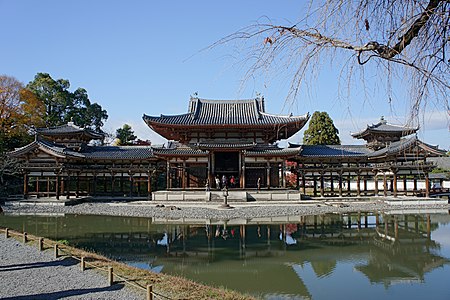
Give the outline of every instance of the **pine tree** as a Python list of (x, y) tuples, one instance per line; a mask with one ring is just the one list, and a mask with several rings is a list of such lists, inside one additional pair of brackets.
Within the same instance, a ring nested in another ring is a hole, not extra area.
[(316, 111), (312, 116), (309, 125), (308, 129), (304, 133), (303, 143), (307, 145), (340, 145), (340, 140), (338, 135), (339, 131), (334, 125), (333, 121), (326, 112), (320, 112)]

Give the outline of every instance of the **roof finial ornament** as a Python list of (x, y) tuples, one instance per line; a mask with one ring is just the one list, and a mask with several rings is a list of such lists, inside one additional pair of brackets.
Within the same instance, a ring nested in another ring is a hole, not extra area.
[(386, 124), (387, 123), (384, 117), (385, 116), (381, 116), (380, 121), (381, 124)]
[(73, 115), (70, 119), (70, 120), (67, 124), (67, 125), (72, 126), (74, 125), (73, 119)]
[(198, 98), (198, 91), (194, 92), (191, 96), (193, 98)]

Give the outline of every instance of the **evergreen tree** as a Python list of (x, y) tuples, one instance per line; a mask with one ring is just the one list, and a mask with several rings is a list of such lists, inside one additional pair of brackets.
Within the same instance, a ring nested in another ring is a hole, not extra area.
[(309, 125), (308, 129), (304, 133), (303, 143), (307, 145), (340, 145), (340, 140), (338, 135), (339, 131), (334, 125), (333, 121), (326, 112), (320, 112), (316, 111), (312, 116)]
[(108, 118), (107, 112), (97, 103), (91, 103), (86, 90), (82, 88), (78, 88), (73, 92), (69, 91), (70, 85), (69, 80), (61, 79), (54, 80), (48, 73), (38, 73), (33, 80), (25, 87), (30, 91), (34, 93), (45, 105), (45, 114), (44, 118), (46, 126), (50, 127), (65, 124), (70, 121), (81, 127), (87, 127), (99, 131), (103, 125), (103, 121)]
[(137, 138), (134, 134), (134, 132), (129, 124), (124, 124), (123, 127), (116, 130), (116, 137), (118, 140), (117, 144), (120, 145), (129, 145)]

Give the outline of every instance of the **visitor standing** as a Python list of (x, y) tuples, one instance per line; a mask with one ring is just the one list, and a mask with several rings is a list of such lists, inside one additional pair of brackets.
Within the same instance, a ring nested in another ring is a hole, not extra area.
[(235, 183), (236, 181), (234, 175), (232, 175), (230, 179), (230, 184), (231, 188), (234, 188), (235, 187)]
[(219, 190), (221, 189), (219, 176), (217, 175), (215, 178), (216, 185), (216, 189)]
[(226, 175), (224, 174), (222, 177), (222, 188), (227, 188), (228, 186), (228, 180)]

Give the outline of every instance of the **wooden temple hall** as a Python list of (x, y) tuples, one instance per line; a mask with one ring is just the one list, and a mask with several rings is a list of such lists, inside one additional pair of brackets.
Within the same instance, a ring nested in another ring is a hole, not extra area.
[[(230, 189), (263, 190), (281, 190), (290, 188), (302, 193), (310, 193), (315, 196), (343, 196), (416, 194), (420, 192), (418, 181), (425, 182), (424, 196), (428, 195), (430, 188), (429, 172), (436, 166), (426, 160), (431, 156), (443, 156), (444, 152), (417, 139), (415, 132), (419, 129), (389, 124), (383, 119), (378, 123), (370, 126), (352, 136), (366, 141), (366, 145), (292, 145), (282, 148), (278, 146), (277, 141), (288, 139), (304, 127), (309, 118), (309, 114), (298, 116), (283, 116), (266, 113), (264, 97), (247, 100), (206, 100), (191, 96), (187, 113), (177, 115), (143, 116), (144, 121), (153, 130), (169, 141), (165, 146), (96, 146), (93, 141), (103, 140), (103, 134), (70, 123), (57, 127), (35, 129), (36, 141), (9, 154), (20, 160), (23, 173), (23, 196), (67, 198), (84, 196), (129, 197), (149, 197), (155, 190), (192, 190), (219, 189), (226, 185)], [(294, 177), (295, 184), (286, 180), (287, 176)]]

